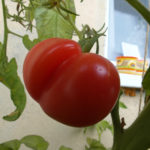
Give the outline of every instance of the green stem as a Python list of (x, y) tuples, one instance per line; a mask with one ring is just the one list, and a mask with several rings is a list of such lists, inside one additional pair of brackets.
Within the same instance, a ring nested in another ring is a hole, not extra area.
[(8, 33), (9, 33), (16, 36), (20, 38), (23, 38), (23, 36), (16, 33), (9, 30), (8, 29)]
[(4, 29), (4, 35), (3, 48), (4, 56), (7, 57), (6, 52), (7, 47), (8, 35), (8, 29), (7, 22), (6, 11), (5, 0), (2, 0), (2, 3), (3, 15)]
[[(124, 130), (124, 132), (120, 133), (121, 130), (119, 129), (117, 129), (117, 125), (120, 128), (118, 119), (116, 119), (114, 126), (114, 131), (115, 129), (116, 134), (114, 134), (114, 142), (112, 150), (148, 150), (146, 149), (150, 148), (150, 118), (150, 101), (148, 104), (141, 113), (138, 117), (128, 129)], [(112, 117), (114, 118), (119, 118), (117, 117)], [(114, 124), (114, 121), (113, 122)]]
[(115, 150), (114, 147), (115, 149), (116, 145), (118, 145), (121, 135), (122, 137), (123, 131), (123, 127), (122, 129), (120, 120), (119, 109), (119, 100), (122, 94), (122, 92), (120, 92), (117, 102), (114, 108), (111, 113), (112, 122), (113, 122), (114, 131), (114, 135), (113, 138), (114, 136), (113, 143), (113, 150)]
[(150, 11), (138, 0), (126, 0), (127, 2), (139, 12), (150, 25)]
[[(82, 36), (80, 32), (77, 28), (73, 22), (72, 24), (72, 21), (70, 19), (68, 20), (70, 24), (73, 28), (77, 35), (78, 35), (80, 41), (82, 38)], [(69, 18), (70, 18), (70, 17), (69, 16)]]
[[(61, 12), (59, 8), (57, 8), (57, 9), (59, 13), (63, 18), (69, 22), (69, 23), (73, 28), (77, 35), (80, 40), (83, 38), (81, 33), (75, 25), (70, 18), (70, 17), (69, 13), (67, 16), (64, 16)], [(64, 6), (67, 7), (65, 3), (64, 1)]]
[[(150, 103), (148, 103), (148, 104), (144, 109), (139, 116), (134, 122), (126, 131), (122, 139), (122, 149), (120, 149), (121, 150), (123, 149), (124, 150), (148, 150), (146, 149), (150, 148), (150, 118), (149, 120), (150, 116)], [(123, 147), (127, 147), (124, 149), (123, 148)]]

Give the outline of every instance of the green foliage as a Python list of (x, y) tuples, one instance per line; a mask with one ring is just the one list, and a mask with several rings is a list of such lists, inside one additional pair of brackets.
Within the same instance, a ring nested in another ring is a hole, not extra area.
[(41, 41), (39, 39), (35, 39), (32, 41), (30, 40), (28, 35), (24, 35), (22, 39), (22, 41), (25, 47), (29, 50), (35, 45)]
[(18, 75), (17, 74), (17, 64), (15, 58), (12, 58), (9, 63), (7, 60), (7, 57), (5, 56), (4, 51), (2, 44), (0, 44), (0, 82), (4, 84), (10, 91), (10, 95), (13, 102), (16, 107), (16, 110), (8, 115), (3, 117), (5, 118), (4, 119), (9, 121), (13, 121), (19, 118), (19, 117), (22, 113), (25, 107), (26, 101), (26, 97), (23, 84), (22, 83)]
[(62, 146), (58, 149), (61, 150), (73, 150), (71, 148), (64, 146)]
[[(74, 1), (72, 0), (66, 0), (65, 3), (62, 4), (60, 3), (59, 7), (55, 7), (54, 3), (52, 0), (51, 2), (47, 1), (34, 0), (33, 2), (32, 0), (32, 5), (30, 2), (28, 9), (25, 10), (25, 17), (28, 22), (29, 22), (30, 26), (28, 26), (28, 28), (33, 26), (32, 23), (35, 18), (36, 24), (36, 29), (38, 36), (38, 38), (31, 41), (27, 35), (24, 36), (22, 40), (25, 47), (29, 50), (36, 44), (41, 41), (45, 39), (55, 37), (59, 37), (64, 38), (71, 39), (74, 31), (73, 25), (74, 27), (76, 15), (75, 10)], [(33, 4), (33, 8), (32, 6)]]
[(6, 147), (8, 146), (1, 145), (0, 146), (0, 150), (14, 150), (11, 148)]
[(127, 106), (121, 101), (120, 100), (120, 99), (123, 94), (123, 90), (121, 88), (120, 91), (118, 98), (119, 104), (119, 108), (126, 109), (127, 109)]
[[(15, 150), (19, 150), (21, 144), (20, 141), (15, 139), (16, 140), (13, 140), (0, 144), (0, 149), (2, 147), (6, 147), (8, 149)], [(4, 150), (5, 150), (5, 149), (4, 148)]]
[[(38, 36), (34, 41), (30, 40), (28, 35), (24, 35), (22, 39), (24, 46), (29, 50), (36, 44), (42, 40), (53, 37), (69, 38), (70, 39), (72, 38), (74, 31), (78, 36), (79, 42), (84, 52), (89, 52), (96, 43), (96, 52), (98, 55), (99, 48), (99, 44), (98, 40), (101, 36), (105, 36), (105, 31), (101, 32), (104, 28), (104, 26), (98, 31), (91, 29), (88, 25), (84, 25), (82, 30), (80, 32), (75, 25), (75, 21), (77, 14), (75, 10), (74, 0), (67, 0), (63, 1), (59, 0), (50, 0), (29, 0), (29, 5), (25, 1), (19, 0), (11, 0), (16, 3), (16, 9), (17, 13), (11, 15), (8, 8), (3, 6), (4, 14), (6, 13), (7, 18), (18, 23), (28, 30), (32, 31), (35, 26)], [(117, 141), (118, 146), (122, 136), (123, 141), (121, 142), (126, 146), (131, 140), (129, 139), (134, 139), (133, 145), (131, 142), (129, 147), (135, 146), (137, 149), (136, 145), (140, 144), (141, 148), (143, 142), (148, 141), (146, 144), (149, 146), (149, 135), (147, 131), (149, 129), (149, 125), (147, 121), (149, 116), (150, 104), (144, 110), (142, 114), (143, 117), (140, 116), (134, 124), (128, 129), (124, 131), (121, 125), (118, 110), (118, 105), (114, 110), (116, 111), (113, 118), (114, 120), (114, 126), (117, 127), (113, 129), (112, 125), (108, 122), (104, 120), (95, 125), (89, 128), (93, 128), (97, 129), (98, 139), (87, 138), (87, 145), (85, 146), (85, 150), (107, 150), (101, 142), (102, 133), (108, 129), (111, 133), (115, 132), (117, 136), (114, 141)], [(4, 30), (4, 42), (0, 44), (0, 82), (6, 86), (10, 91), (10, 95), (13, 102), (17, 109), (9, 115), (4, 117), (5, 120), (13, 121), (19, 118), (23, 111), (26, 103), (26, 97), (23, 85), (17, 73), (17, 64), (15, 58), (13, 58), (8, 62), (6, 51), (7, 45), (7, 41), (8, 31), (11, 33), (7, 26), (7, 22), (4, 16), (5, 21)], [(16, 139), (0, 144), (0, 150), (19, 150), (21, 144), (23, 144), (29, 148), (36, 150), (47, 150), (49, 144), (42, 137), (34, 135), (24, 136), (20, 141)], [(138, 0), (125, 0), (130, 4), (143, 16), (148, 23), (150, 23), (150, 11)], [(144, 89), (146, 93), (146, 97), (150, 97), (150, 67), (144, 77), (142, 84)], [(61, 146), (58, 150), (72, 150), (70, 147)], [(119, 101), (119, 107), (126, 109), (127, 108), (125, 104)], [(144, 141), (140, 143), (142, 137), (144, 137)], [(136, 141), (138, 135), (139, 137), (139, 142)], [(36, 25), (32, 25), (35, 19)], [(144, 131), (144, 135), (140, 134)], [(5, 0), (2, 0), (4, 5)], [(87, 128), (83, 131), (86, 132)], [(83, 2), (83, 0), (80, 1)], [(143, 119), (146, 118), (146, 120)]]
[(79, 43), (81, 47), (83, 52), (90, 52), (90, 51), (96, 42), (96, 54), (100, 53), (99, 52), (99, 44), (98, 40), (101, 36), (105, 36), (105, 34), (106, 30), (101, 33), (102, 29), (103, 30), (105, 26), (105, 23), (100, 30), (96, 31), (94, 30), (96, 29), (92, 29), (87, 25), (83, 26), (82, 32), (81, 30), (82, 36), (83, 38), (79, 40)]
[(47, 150), (49, 144), (48, 143), (48, 142), (43, 139), (43, 137), (35, 135), (28, 135), (30, 136), (25, 136), (25, 137), (21, 139), (21, 143), (25, 144), (26, 146), (33, 149), (34, 150)]
[(113, 135), (113, 128), (112, 124), (111, 124), (107, 121), (105, 120), (103, 120), (93, 126), (85, 128), (84, 131), (85, 134), (87, 131), (87, 129), (96, 129), (98, 137), (98, 139), (89, 138), (88, 136), (87, 140), (88, 146), (86, 144), (85, 149), (86, 150), (109, 150), (107, 149), (106, 149), (104, 145), (101, 143), (101, 139), (102, 135), (104, 132), (104, 131), (109, 130)]
[(79, 41), (79, 43), (81, 47), (83, 52), (90, 52), (90, 51), (94, 45), (95, 43), (96, 41), (97, 43), (98, 38), (103, 35), (94, 35), (93, 37), (82, 39)]
[(22, 143), (23, 144), (24, 144), (28, 147), (34, 150), (46, 150), (48, 149), (48, 145), (49, 145), (47, 141), (44, 140), (41, 136), (33, 135), (29, 135), (24, 137), (20, 140), (17, 140), (17, 139), (2, 143), (1, 145), (0, 143), (0, 150), (19, 150)]
[(123, 102), (119, 101), (119, 107), (123, 109), (127, 109), (127, 107)]
[(100, 122), (96, 124), (96, 127), (99, 138), (101, 138), (102, 133), (108, 129), (113, 135), (113, 128), (112, 124), (111, 124), (107, 121), (105, 120), (104, 120), (100, 121)]
[(84, 133), (86, 133), (88, 129), (91, 129), (96, 128), (97, 132), (99, 137), (101, 137), (102, 133), (107, 129), (108, 129), (113, 133), (112, 125), (107, 121), (105, 120), (103, 120), (98, 123), (92, 126), (91, 126), (84, 128)]
[[(73, 28), (65, 17), (68, 17), (69, 17), (71, 22), (74, 24), (75, 22), (75, 15), (70, 15), (70, 14), (67, 16), (67, 13), (63, 11), (63, 12), (60, 10), (44, 8), (45, 7), (39, 7), (35, 9), (35, 13), (36, 27), (38, 35), (38, 37), (42, 40), (52, 37), (56, 37), (67, 38), (69, 39), (73, 37), (72, 36), (74, 30)], [(72, 0), (67, 0), (66, 3), (66, 8), (72, 11), (75, 11), (74, 4)]]
[(100, 141), (95, 139), (87, 138), (88, 147), (86, 144), (85, 149), (86, 150), (107, 150), (104, 146)]

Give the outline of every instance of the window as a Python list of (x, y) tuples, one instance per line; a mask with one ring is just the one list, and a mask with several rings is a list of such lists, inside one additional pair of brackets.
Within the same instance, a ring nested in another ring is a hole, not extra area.
[[(147, 25), (146, 21), (142, 18), (138, 12), (133, 8), (124, 0), (119, 1), (117, 0), (108, 0), (108, 4), (107, 23), (108, 29), (107, 34), (106, 47), (105, 52), (105, 56), (115, 64), (116, 60), (116, 57), (125, 55), (123, 53), (123, 49), (122, 44), (123, 42), (135, 45), (138, 47), (139, 53), (142, 60), (144, 57), (145, 43), (146, 39)], [(140, 88), (141, 86), (142, 77), (138, 75), (125, 74), (121, 73), (120, 72), (121, 84), (122, 86), (127, 87), (133, 87)], [(146, 6), (148, 6), (148, 0), (142, 0), (142, 3)], [(148, 53), (147, 57), (149, 60), (150, 56), (150, 52), (148, 47)]]

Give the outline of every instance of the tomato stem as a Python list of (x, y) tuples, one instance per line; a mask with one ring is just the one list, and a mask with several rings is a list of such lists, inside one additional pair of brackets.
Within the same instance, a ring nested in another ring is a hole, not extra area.
[(23, 38), (23, 36), (16, 33), (12, 31), (8, 30), (8, 34), (9, 33), (16, 36), (20, 38)]
[(123, 127), (122, 129), (120, 120), (119, 109), (119, 100), (122, 94), (122, 92), (121, 90), (116, 104), (111, 113), (112, 123), (113, 121), (114, 133), (113, 146), (115, 147), (118, 142), (118, 139), (120, 139), (120, 135), (121, 136), (123, 132)]
[(122, 129), (119, 116), (119, 100), (111, 113), (111, 115), (114, 127), (114, 137), (113, 146), (112, 150), (147, 150), (150, 146), (150, 118), (150, 102), (147, 104), (141, 113), (133, 123), (130, 127), (124, 130)]
[(4, 29), (4, 34), (3, 47), (4, 56), (7, 57), (6, 52), (7, 47), (8, 35), (8, 31), (7, 20), (6, 11), (5, 0), (2, 0), (2, 5), (3, 15)]
[(9, 30), (8, 27), (7, 23), (7, 19), (6, 12), (7, 14), (6, 10), (7, 11), (6, 9), (5, 0), (2, 0), (2, 5), (3, 15), (4, 29), (4, 33), (3, 48), (3, 56), (7, 58), (7, 49), (8, 35), (9, 33), (21, 38), (22, 38), (24, 37), (20, 35)]

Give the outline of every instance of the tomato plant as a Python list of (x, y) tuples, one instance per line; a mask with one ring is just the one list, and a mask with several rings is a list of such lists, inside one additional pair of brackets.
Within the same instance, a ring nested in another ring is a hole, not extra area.
[(26, 57), (24, 64), (23, 70), (23, 74), (26, 87), (30, 94), (41, 106), (46, 113), (53, 118), (65, 124), (78, 127), (87, 126), (92, 125), (103, 119), (111, 111), (113, 107), (116, 102), (120, 89), (120, 82), (118, 73), (116, 69), (112, 63), (103, 57), (92, 53), (82, 53), (81, 49), (78, 43), (72, 40), (57, 38), (50, 38), (39, 43), (33, 47)]
[[(67, 125), (78, 127), (87, 126), (100, 122), (93, 126), (97, 131), (99, 139), (87, 138), (87, 145), (85, 145), (85, 150), (97, 149), (110, 150), (145, 150), (150, 148), (150, 123), (149, 119), (150, 111), (150, 67), (143, 78), (141, 91), (145, 90), (145, 104), (144, 108), (136, 119), (128, 128), (124, 129), (125, 122), (124, 117), (120, 119), (119, 108), (120, 104), (119, 99), (121, 92), (118, 97), (119, 89), (119, 79), (118, 74), (114, 66), (106, 59), (98, 55), (100, 49), (99, 40), (100, 37), (105, 35), (105, 31), (103, 31), (105, 24), (98, 31), (86, 24), (79, 29), (76, 25), (76, 17), (79, 16), (75, 8), (74, 0), (31, 0), (27, 1), (21, 0), (14, 0), (7, 2), (5, 0), (1, 0), (3, 24), (0, 34), (3, 33), (2, 40), (0, 43), (0, 83), (6, 86), (10, 91), (10, 97), (15, 107), (15, 110), (2, 118), (8, 121), (16, 121), (22, 114), (26, 105), (26, 97), (25, 90), (17, 70), (17, 61), (15, 57), (8, 59), (8, 54), (9, 44), (8, 40), (10, 35), (16, 36), (21, 39), (25, 47), (30, 51), (28, 54), (24, 63), (24, 80), (29, 94), (40, 104), (42, 108), (49, 116), (58, 121)], [(25, 146), (35, 150), (47, 150), (49, 145), (47, 141), (40, 136), (36, 135), (29, 135), (19, 139), (10, 140), (0, 144), (0, 149), (7, 150), (18, 150), (23, 143)], [(137, 10), (150, 25), (150, 12), (139, 0), (125, 0)], [(35, 30), (38, 36), (32, 40), (30, 40), (28, 31), (24, 36), (19, 34), (9, 27), (8, 18), (10, 22), (14, 21), (27, 30), (31, 31)], [(106, 148), (101, 141), (101, 134), (108, 128), (113, 134), (113, 143), (112, 148)], [(109, 122), (102, 120), (109, 112), (111, 115), (113, 127)], [(14, 13), (10, 12), (9, 3), (15, 4), (16, 8)], [(59, 150), (72, 150), (71, 148), (64, 146), (60, 146)], [(95, 43), (96, 50), (95, 48), (96, 54), (90, 53), (90, 51)], [(78, 42), (70, 40), (76, 34)], [(1, 123), (2, 127), (6, 123)], [(13, 49), (11, 46), (11, 50), (13, 54)], [(83, 131), (86, 132), (87, 128)], [(19, 129), (15, 127), (17, 131)], [(116, 103), (117, 96), (118, 99)]]

